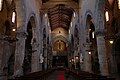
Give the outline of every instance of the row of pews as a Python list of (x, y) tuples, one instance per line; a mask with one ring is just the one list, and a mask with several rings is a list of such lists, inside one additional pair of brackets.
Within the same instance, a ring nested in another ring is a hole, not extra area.
[(62, 71), (66, 72), (65, 73), (65, 78), (67, 73), (68, 78), (70, 76), (74, 77), (74, 80), (115, 80), (115, 78), (109, 78), (109, 77), (96, 74), (90, 73), (83, 71), (77, 71), (66, 68), (53, 68), (53, 69), (42, 71), (31, 73), (30, 74), (19, 77), (17, 77), (14, 79), (8, 79), (11, 80), (50, 80), (48, 78), (53, 72), (57, 70)]
[(78, 71), (67, 69), (64, 70), (68, 73), (70, 73), (68, 74), (74, 76), (75, 80), (115, 80), (115, 78), (108, 78), (110, 77), (100, 75), (87, 72), (83, 71)]
[(56, 68), (52, 68), (54, 69), (40, 71), (38, 72), (30, 73), (28, 74), (23, 76), (17, 77), (14, 79), (7, 79), (10, 80), (47, 80), (48, 76), (53, 72), (57, 69)]

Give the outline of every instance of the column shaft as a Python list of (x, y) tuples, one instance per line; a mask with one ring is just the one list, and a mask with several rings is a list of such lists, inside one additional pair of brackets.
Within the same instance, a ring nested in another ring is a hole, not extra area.
[(14, 74), (15, 76), (19, 76), (23, 75), (23, 67), (22, 69), (24, 59), (25, 51), (25, 43), (26, 33), (25, 32), (22, 32), (18, 33), (18, 37), (17, 35), (18, 41), (16, 42), (16, 46), (15, 57), (15, 61), (14, 70)]
[(92, 67), (91, 60), (91, 55), (89, 53), (90, 47), (91, 46), (87, 43), (85, 47), (85, 51), (86, 49), (84, 56), (84, 67), (85, 71), (90, 72), (92, 72), (91, 65)]
[(101, 74), (107, 76), (108, 74), (108, 64), (107, 59), (106, 50), (105, 43), (104, 36), (99, 35), (98, 37), (97, 35), (97, 40), (98, 54), (99, 62), (100, 66), (100, 70)]

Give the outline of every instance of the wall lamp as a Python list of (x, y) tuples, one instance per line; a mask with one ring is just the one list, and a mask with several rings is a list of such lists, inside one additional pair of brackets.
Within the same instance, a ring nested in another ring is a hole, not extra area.
[(114, 39), (116, 39), (116, 36), (114, 35), (106, 35), (104, 38), (104, 39), (109, 41), (110, 44), (113, 44), (114, 43)]

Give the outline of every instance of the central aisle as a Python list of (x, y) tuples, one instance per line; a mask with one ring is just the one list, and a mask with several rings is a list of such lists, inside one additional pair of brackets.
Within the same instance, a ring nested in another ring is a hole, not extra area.
[(56, 70), (55, 72), (51, 73), (49, 77), (48, 76), (47, 80), (77, 80), (71, 75), (70, 74), (68, 78), (66, 78), (66, 74), (64, 70)]
[(65, 80), (64, 75), (64, 71), (58, 71), (57, 74), (57, 80)]

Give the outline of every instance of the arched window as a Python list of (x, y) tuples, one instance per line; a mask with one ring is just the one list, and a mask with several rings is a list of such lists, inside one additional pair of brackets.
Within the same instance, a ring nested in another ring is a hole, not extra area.
[(109, 20), (109, 12), (107, 10), (105, 13), (106, 22), (110, 21)]
[(0, 0), (0, 12), (2, 9), (3, 0)]
[(16, 13), (14, 11), (12, 14), (12, 23), (15, 23), (16, 15)]
[(118, 7), (120, 10), (120, 0), (118, 0)]

